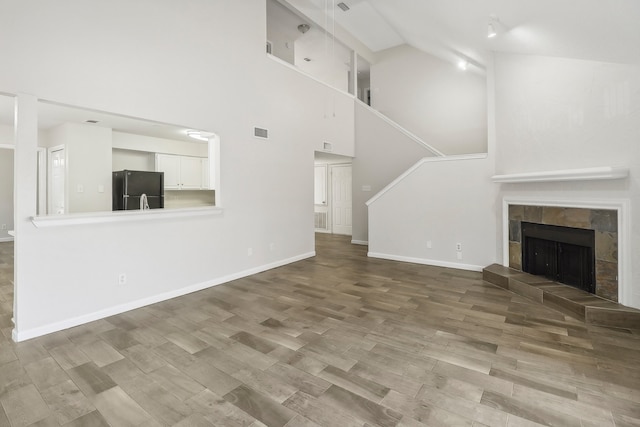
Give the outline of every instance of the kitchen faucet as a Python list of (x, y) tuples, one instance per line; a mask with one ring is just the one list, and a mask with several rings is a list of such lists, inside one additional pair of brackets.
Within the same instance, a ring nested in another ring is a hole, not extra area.
[(147, 196), (144, 192), (140, 197), (140, 210), (149, 210), (150, 208), (148, 202)]

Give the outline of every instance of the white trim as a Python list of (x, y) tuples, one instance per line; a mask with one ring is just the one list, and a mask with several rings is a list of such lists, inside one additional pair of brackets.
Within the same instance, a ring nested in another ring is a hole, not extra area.
[(37, 187), (38, 197), (36, 207), (36, 212), (39, 214), (45, 214), (47, 211), (47, 179), (48, 175), (47, 158), (47, 150), (43, 147), (38, 147), (37, 152), (37, 160), (38, 164), (37, 171)]
[(38, 228), (79, 225), (88, 224), (97, 224), (121, 222), (144, 221), (159, 219), (168, 219), (188, 217), (207, 216), (214, 216), (223, 215), (224, 209), (217, 207), (202, 207), (198, 208), (170, 209), (160, 209), (124, 211), (105, 212), (70, 214), (32, 217), (30, 221)]
[(68, 161), (68, 153), (64, 144), (47, 147), (47, 157), (46, 161), (47, 165), (46, 169), (47, 179), (46, 191), (47, 193), (47, 213), (52, 214), (54, 210), (52, 194), (53, 173), (53, 169), (51, 164), (52, 160), (52, 153), (56, 151), (64, 150), (64, 200), (64, 205), (65, 213), (68, 208), (69, 204), (68, 173), (67, 169)]
[(368, 246), (369, 242), (368, 241), (358, 240), (351, 240), (351, 244), (360, 245)]
[(16, 343), (87, 323), (160, 302), (195, 292), (272, 269), (315, 256), (315, 251), (293, 257), (229, 275), (209, 281), (192, 285), (176, 290), (167, 292), (105, 309), (92, 313), (68, 319), (43, 326), (21, 331), (12, 330), (12, 338)]
[(427, 163), (438, 162), (455, 161), (474, 160), (485, 159), (489, 156), (485, 153), (480, 154), (475, 154), (455, 155), (440, 157), (426, 157), (420, 160), (410, 168), (377, 193), (366, 202), (366, 205), (369, 206), (394, 187), (400, 182), (410, 175), (424, 164)]
[(604, 166), (606, 167), (597, 167), (589, 168), (560, 170), (498, 175), (492, 176), (492, 181), (496, 183), (519, 183), (542, 182), (578, 181), (595, 180), (602, 180), (621, 179), (626, 178), (629, 174), (629, 168)]
[(504, 196), (503, 200), (502, 225), (503, 258), (502, 265), (509, 267), (509, 205), (523, 205), (594, 209), (617, 210), (618, 228), (618, 302), (623, 305), (632, 307), (633, 297), (633, 292), (631, 284), (632, 271), (631, 258), (631, 201), (627, 199), (568, 199), (541, 196), (523, 197)]
[(447, 155), (432, 146), (416, 135), (400, 125), (379, 111), (368, 105), (360, 100), (356, 96), (356, 104), (358, 104), (375, 115), (379, 118), (399, 131), (411, 139), (418, 144), (422, 146), (428, 150), (437, 157), (444, 157)]
[(471, 271), (481, 272), (486, 266), (482, 266), (435, 260), (421, 258), (409, 257), (387, 254), (371, 252), (367, 252), (367, 257), (396, 261), (412, 263), (425, 265)]
[(0, 144), (0, 149), (11, 149), (15, 150), (15, 145), (9, 144)]
[(10, 242), (14, 241), (14, 237), (10, 237), (12, 236), (8, 237), (0, 237), (0, 243), (9, 242)]

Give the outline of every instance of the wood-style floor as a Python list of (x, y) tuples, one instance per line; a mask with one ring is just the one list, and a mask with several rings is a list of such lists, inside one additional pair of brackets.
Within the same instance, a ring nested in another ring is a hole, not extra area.
[(640, 331), (606, 329), (588, 325), (482, 281), (481, 274), (366, 258), (366, 247), (350, 245), (348, 238), (318, 234), (315, 258), (20, 344), (10, 342), (12, 298), (12, 243), (0, 244), (0, 396), (0, 426), (268, 426), (550, 426), (640, 426)]

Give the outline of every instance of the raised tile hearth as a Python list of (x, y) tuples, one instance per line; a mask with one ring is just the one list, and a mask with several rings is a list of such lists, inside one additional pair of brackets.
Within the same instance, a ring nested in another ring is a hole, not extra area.
[(640, 310), (633, 309), (567, 285), (550, 281), (544, 277), (536, 276), (511, 268), (494, 263), (483, 270), (483, 280), (548, 306), (573, 317), (584, 321), (589, 324), (608, 327), (631, 329), (640, 329)]

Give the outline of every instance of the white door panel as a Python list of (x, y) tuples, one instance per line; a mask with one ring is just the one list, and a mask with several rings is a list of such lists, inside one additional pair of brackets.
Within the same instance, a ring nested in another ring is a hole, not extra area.
[(50, 203), (49, 210), (49, 214), (58, 215), (65, 213), (65, 148), (58, 148), (56, 149), (52, 149), (49, 153), (49, 168), (51, 176), (49, 191), (49, 199)]
[(337, 234), (352, 235), (352, 165), (331, 166), (332, 212), (332, 233)]

